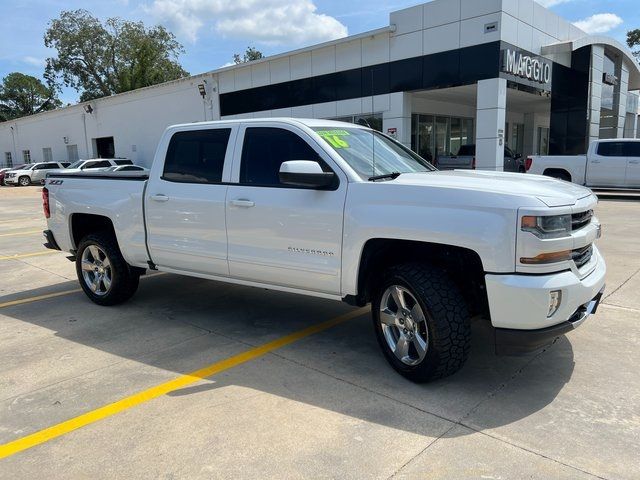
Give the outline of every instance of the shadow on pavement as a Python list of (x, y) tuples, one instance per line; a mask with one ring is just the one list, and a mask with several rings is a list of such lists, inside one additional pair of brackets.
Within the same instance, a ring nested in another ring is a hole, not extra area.
[[(432, 431), (433, 416), (460, 423), (481, 405), (491, 401), (499, 415), (484, 422), (487, 428), (516, 422), (549, 405), (572, 376), (574, 363), (572, 345), (564, 336), (542, 354), (557, 367), (546, 379), (544, 386), (532, 383), (529, 401), (513, 405), (503, 404), (495, 394), (514, 378), (527, 375), (527, 368), (535, 368), (535, 355), (520, 357), (498, 357), (493, 354), (492, 331), (483, 321), (474, 321), (472, 354), (464, 368), (456, 375), (433, 383), (418, 385), (405, 380), (389, 367), (379, 350), (368, 315), (364, 315), (212, 378), (206, 383), (187, 387), (170, 393), (170, 397), (196, 396), (226, 385), (238, 385), (387, 426), (420, 434), (441, 435)], [(57, 337), (103, 352), (178, 374), (188, 373), (225, 358), (218, 349), (221, 343), (232, 349), (232, 355), (353, 310), (343, 303), (172, 275), (160, 275), (144, 279), (136, 296), (126, 304), (108, 308), (96, 306), (80, 293), (0, 309), (0, 315), (52, 330)], [(1, 298), (0, 302), (78, 288), (77, 282), (68, 282), (52, 288), (38, 289)], [(382, 412), (371, 404), (373, 400), (391, 403), (409, 414), (401, 417)], [(61, 356), (65, 352), (39, 352), (35, 345), (33, 355)], [(25, 382), (21, 395), (42, 386)], [(22, 368), (28, 368), (30, 351), (21, 358)], [(96, 368), (79, 364), (77, 370)], [(462, 435), (467, 429), (454, 429)], [(58, 382), (69, 380), (63, 376)]]

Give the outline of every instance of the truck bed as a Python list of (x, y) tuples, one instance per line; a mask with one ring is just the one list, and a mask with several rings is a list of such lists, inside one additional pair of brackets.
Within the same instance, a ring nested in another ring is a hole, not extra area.
[(125, 245), (121, 252), (129, 264), (136, 266), (145, 266), (149, 260), (146, 249), (143, 204), (143, 197), (149, 175), (136, 172), (100, 172), (86, 173), (82, 172), (70, 174), (52, 174), (47, 177), (45, 187), (49, 190), (51, 215), (49, 223), (49, 227), (62, 250), (67, 251), (75, 250), (77, 246), (73, 236), (73, 228), (68, 227), (82, 225), (82, 214), (101, 215), (111, 220), (119, 245)]

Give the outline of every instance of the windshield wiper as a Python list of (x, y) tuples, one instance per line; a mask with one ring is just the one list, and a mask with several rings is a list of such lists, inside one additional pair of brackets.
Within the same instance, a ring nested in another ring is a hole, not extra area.
[(392, 180), (397, 178), (402, 174), (399, 172), (393, 172), (391, 173), (390, 173), (374, 176), (368, 178), (369, 181), (374, 181), (372, 182), (383, 180), (392, 179)]

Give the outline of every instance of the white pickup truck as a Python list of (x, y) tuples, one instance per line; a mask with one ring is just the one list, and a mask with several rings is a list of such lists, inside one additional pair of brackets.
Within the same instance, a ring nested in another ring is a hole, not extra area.
[(470, 349), (470, 318), (477, 314), (491, 322), (498, 354), (535, 350), (582, 323), (597, 307), (605, 282), (605, 263), (594, 243), (600, 234), (600, 225), (593, 212), (598, 199), (586, 188), (540, 176), (477, 171), (436, 171), (429, 163), (389, 137), (364, 127), (322, 120), (260, 119), (179, 125), (168, 128), (162, 138), (148, 176), (136, 172), (60, 174), (50, 175), (42, 194), (48, 225), (46, 246), (70, 252), (75, 260), (79, 282), (90, 300), (104, 306), (126, 301), (137, 289), (139, 276), (149, 269), (339, 300), (355, 305), (372, 304), (373, 325), (385, 357), (398, 372), (415, 381), (426, 381), (451, 374), (463, 366)]
[(525, 162), (525, 167), (528, 173), (540, 174), (591, 187), (630, 188), (640, 188), (640, 139), (605, 139), (591, 142), (586, 155), (566, 156), (528, 156)]

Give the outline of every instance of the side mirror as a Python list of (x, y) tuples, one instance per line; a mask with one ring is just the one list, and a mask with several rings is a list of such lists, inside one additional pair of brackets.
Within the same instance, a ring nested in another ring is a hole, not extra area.
[(314, 161), (297, 160), (282, 162), (279, 172), (279, 179), (282, 184), (302, 187), (306, 187), (320, 189), (328, 189), (334, 184), (336, 177), (335, 172), (324, 172), (319, 164)]

